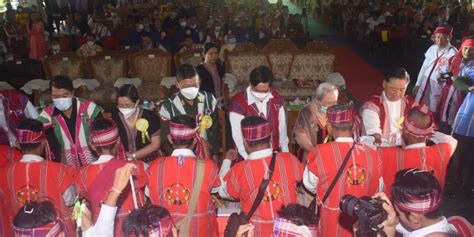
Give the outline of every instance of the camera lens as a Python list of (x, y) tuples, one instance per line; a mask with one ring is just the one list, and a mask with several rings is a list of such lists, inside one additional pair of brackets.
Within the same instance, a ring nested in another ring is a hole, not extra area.
[(340, 210), (344, 213), (348, 214), (348, 215), (353, 217), (357, 217), (356, 208), (357, 204), (359, 203), (359, 199), (352, 195), (348, 195), (350, 194), (343, 196), (340, 201)]

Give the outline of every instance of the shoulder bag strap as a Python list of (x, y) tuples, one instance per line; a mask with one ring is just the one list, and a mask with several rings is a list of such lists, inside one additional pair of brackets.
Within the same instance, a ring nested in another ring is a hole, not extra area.
[[(346, 155), (343, 161), (329, 187), (322, 199), (322, 202), (320, 203), (324, 203), (327, 199), (334, 188), (342, 173), (345, 167), (346, 166), (353, 149), (356, 143), (355, 140), (354, 142)], [(315, 197), (310, 205), (310, 207), (312, 206), (316, 207), (316, 197)]]
[(176, 223), (176, 226), (179, 231), (179, 236), (190, 236), (190, 233), (189, 233), (191, 221), (195, 208), (196, 208), (200, 192), (201, 192), (205, 171), (205, 161), (201, 159), (196, 159), (197, 164), (196, 175), (196, 179), (193, 186), (193, 190), (191, 198), (188, 206), (188, 210), (186, 216), (182, 219)]
[(252, 216), (258, 207), (262, 200), (264, 196), (264, 194), (271, 178), (272, 178), (275, 165), (276, 157), (277, 153), (273, 152), (272, 158), (269, 167), (269, 172), (268, 179), (263, 179), (259, 187), (259, 190), (257, 195), (249, 212), (246, 216), (246, 217), (248, 221)]

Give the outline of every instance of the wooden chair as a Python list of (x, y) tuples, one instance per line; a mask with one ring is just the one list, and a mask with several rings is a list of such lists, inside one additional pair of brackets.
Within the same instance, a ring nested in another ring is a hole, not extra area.
[(174, 55), (174, 63), (176, 68), (179, 68), (179, 66), (186, 63), (189, 64), (193, 65), (195, 67), (199, 65), (199, 64), (203, 62), (202, 49), (200, 48), (188, 48), (182, 52), (179, 52)]
[(73, 80), (77, 78), (83, 78), (84, 63), (82, 58), (73, 52), (59, 52), (59, 53), (48, 58), (43, 61), (43, 66), (45, 70), (46, 75), (48, 79), (51, 79), (55, 76), (60, 75), (65, 75), (69, 77)]
[(132, 76), (142, 79), (142, 85), (139, 89), (141, 96), (145, 99), (156, 101), (166, 98), (170, 96), (167, 90), (160, 85), (162, 77), (171, 76), (172, 64), (172, 59), (170, 54), (162, 51), (159, 49), (152, 49), (150, 50), (142, 50), (129, 56), (129, 60), (131, 68)]
[(294, 55), (301, 53), (301, 51), (295, 46), (291, 40), (287, 39), (272, 39), (261, 51), (267, 58), (268, 62), (276, 80), (280, 80), (288, 78), (291, 67), (293, 61)]

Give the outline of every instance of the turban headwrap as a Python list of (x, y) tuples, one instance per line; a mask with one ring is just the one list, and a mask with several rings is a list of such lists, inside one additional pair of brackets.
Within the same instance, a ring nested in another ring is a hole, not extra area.
[(30, 131), (32, 130), (21, 129), (17, 129), (16, 131), (18, 142), (21, 144), (33, 144), (38, 143), (44, 140), (45, 142), (45, 155), (47, 160), (54, 160), (54, 156), (51, 151), (49, 144), (43, 131), (38, 132)]
[(411, 135), (417, 137), (424, 137), (431, 136), (433, 133), (436, 126), (435, 125), (433, 114), (429, 111), (426, 105), (421, 105), (423, 106), (417, 106), (413, 108), (417, 109), (424, 114), (430, 116), (430, 122), (429, 126), (425, 127), (423, 127), (417, 124), (408, 116), (404, 119), (403, 124), (403, 129)]
[(151, 225), (151, 229), (149, 232), (149, 236), (152, 237), (169, 237), (173, 236), (172, 230), (174, 226), (174, 224), (171, 218), (172, 217), (168, 217), (157, 220), (154, 224)]
[(345, 108), (337, 109), (339, 108), (329, 107), (326, 114), (327, 116), (327, 121), (333, 125), (340, 125), (353, 124), (355, 120), (355, 114), (354, 107), (353, 103), (349, 103), (347, 107)]
[(13, 230), (14, 232), (16, 237), (55, 237), (59, 236), (59, 234), (65, 231), (65, 226), (63, 222), (59, 219), (55, 220), (57, 221), (38, 227), (34, 228), (21, 228), (13, 226)]
[[(113, 144), (119, 140), (120, 139), (117, 126), (116, 126), (115, 122), (112, 121), (113, 125), (111, 128), (102, 130), (92, 130), (89, 132), (91, 144), (96, 146), (99, 147), (107, 146)], [(126, 159), (125, 150), (123, 144), (119, 144), (117, 148), (117, 158), (122, 159)]]
[(398, 207), (400, 210), (419, 214), (425, 214), (434, 211), (440, 207), (441, 203), (441, 195), (437, 190), (433, 190), (432, 192), (422, 195), (417, 196), (413, 195), (407, 195), (407, 202), (394, 201), (394, 205)]
[(453, 29), (451, 26), (447, 26), (448, 25), (444, 26), (440, 26), (436, 27), (436, 28), (433, 34), (437, 34), (439, 33), (447, 35), (452, 37)]
[(187, 140), (195, 138), (197, 143), (196, 144), (196, 149), (195, 149), (197, 157), (202, 158), (206, 157), (205, 156), (203, 144), (201, 137), (199, 135), (199, 125), (194, 128), (189, 128), (189, 127), (185, 125), (172, 122), (170, 122), (170, 135), (173, 141), (174, 140)]
[(257, 141), (270, 137), (271, 133), (271, 129), (270, 125), (267, 121), (265, 122), (260, 124), (247, 126), (243, 126), (241, 127), (242, 133), (243, 138), (247, 141)]
[(306, 237), (317, 236), (318, 230), (317, 226), (309, 226), (303, 225), (299, 226), (286, 219), (282, 218), (278, 215), (275, 221), (273, 232), (273, 236), (280, 237)]

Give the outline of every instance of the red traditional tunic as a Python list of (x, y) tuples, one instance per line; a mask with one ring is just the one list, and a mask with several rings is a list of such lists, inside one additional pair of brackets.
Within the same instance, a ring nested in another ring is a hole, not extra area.
[(229, 105), (229, 113), (232, 112), (245, 116), (251, 116), (253, 115), (263, 117), (269, 122), (272, 128), (272, 147), (277, 150), (281, 150), (280, 144), (279, 123), (282, 122), (287, 122), (285, 121), (279, 121), (279, 114), (280, 108), (284, 106), (284, 98), (277, 93), (276, 89), (271, 91), (273, 98), (268, 101), (267, 108), (267, 115), (266, 117), (262, 115), (255, 104), (248, 105), (247, 90), (246, 88), (235, 95), (232, 99)]
[[(64, 165), (58, 163), (46, 161), (37, 161), (25, 162), (19, 161), (0, 168), (0, 193), (4, 193), (2, 198), (5, 206), (5, 211), (10, 224), (14, 217), (27, 200), (37, 201), (41, 201), (46, 199), (52, 202), (55, 207), (60, 218), (65, 222), (67, 229), (67, 236), (75, 236), (75, 231), (73, 222), (71, 218), (71, 214), (64, 201), (62, 195), (74, 181)], [(11, 233), (11, 225), (7, 225), (5, 229), (10, 229), (5, 233)]]
[[(0, 97), (2, 97), (1, 102), (3, 105), (3, 109), (2, 113), (4, 113), (6, 125), (10, 131), (10, 132), (15, 133), (15, 131), (20, 122), (26, 119), (25, 109), (26, 109), (28, 101), (28, 97), (22, 94), (18, 91), (13, 89), (9, 90), (0, 90)], [(9, 137), (6, 131), (0, 128), (0, 144), (9, 144)], [(0, 126), (4, 126), (3, 124)]]
[[(391, 132), (395, 132), (390, 130), (390, 119), (388, 115), (388, 108), (383, 95), (377, 96), (373, 95), (369, 101), (365, 102), (361, 108), (361, 111), (366, 109), (373, 111), (377, 113), (379, 117), (381, 133), (382, 136), (388, 138)], [(408, 96), (404, 96), (401, 100), (400, 106), (401, 116), (406, 116), (411, 109), (414, 105), (414, 99)], [(365, 123), (364, 126), (368, 126)], [(367, 130), (367, 128), (364, 129)]]
[(449, 144), (445, 143), (437, 144), (430, 146), (426, 146), (402, 149), (397, 147), (383, 148), (377, 148), (383, 164), (382, 167), (383, 172), (382, 176), (384, 181), (385, 190), (388, 190), (394, 182), (396, 173), (401, 170), (411, 168), (417, 168), (424, 170), (433, 171), (433, 175), (437, 178), (443, 188), (445, 184), (447, 166), (453, 151)]
[[(151, 203), (168, 209), (175, 222), (180, 221), (188, 213), (188, 207), (192, 194), (197, 168), (196, 156), (179, 155), (181, 156), (171, 156), (157, 159), (151, 163), (148, 169), (148, 178)], [(212, 188), (219, 186), (220, 182), (218, 175), (218, 167), (209, 159), (205, 159), (205, 171), (202, 185), (196, 207), (193, 213), (189, 232), (190, 236), (218, 236), (217, 222), (214, 204), (211, 199), (211, 192)]]
[[(296, 189), (297, 183), (302, 181), (304, 167), (295, 156), (286, 152), (277, 153), (273, 175), (267, 189), (267, 193), (252, 217), (251, 221), (255, 228), (255, 236), (272, 236), (274, 221), (276, 217), (276, 213), (283, 205), (287, 205), (293, 203), (298, 203)], [(268, 165), (271, 163), (272, 155), (256, 159), (248, 159), (238, 163), (230, 169), (229, 173), (225, 177), (227, 184), (227, 191), (230, 196), (240, 200), (241, 205), (241, 209), (244, 213), (248, 213), (258, 193), (259, 186), (263, 178)]]
[[(350, 194), (357, 197), (364, 196), (371, 196), (378, 191), (381, 168), (382, 166), (377, 154), (376, 150), (361, 144), (356, 144), (343, 172), (327, 200), (321, 208), (320, 230), (321, 236), (342, 237), (352, 237), (353, 233), (352, 226), (355, 220), (351, 217), (342, 213), (339, 209), (340, 198), (346, 194)], [(352, 145), (352, 141), (350, 142), (339, 138), (334, 142), (319, 144), (308, 154), (308, 168), (319, 180), (317, 187), (317, 197), (320, 201), (327, 191), (347, 153)]]
[[(107, 164), (111, 160), (107, 160), (107, 161), (99, 163), (94, 162), (83, 168), (79, 171), (76, 177), (76, 183), (82, 196), (88, 196), (88, 191), (96, 178)], [(117, 203), (118, 208), (115, 221), (114, 232), (114, 236), (122, 236), (122, 226), (123, 222), (128, 214), (134, 209), (133, 202), (132, 194), (129, 186), (122, 192), (122, 193)], [(137, 176), (135, 184), (135, 192), (137, 196), (137, 200), (139, 208), (145, 204), (145, 197), (143, 191), (143, 189), (147, 183), (147, 179), (143, 161), (137, 161), (136, 164), (138, 169)], [(105, 200), (110, 190), (103, 190), (103, 196)], [(98, 209), (94, 213), (94, 221), (97, 220), (98, 214)], [(109, 177), (112, 179), (115, 177)]]
[(7, 145), (0, 145), (0, 167), (2, 167), (17, 161), (21, 160), (22, 156), (22, 153), (18, 150)]

